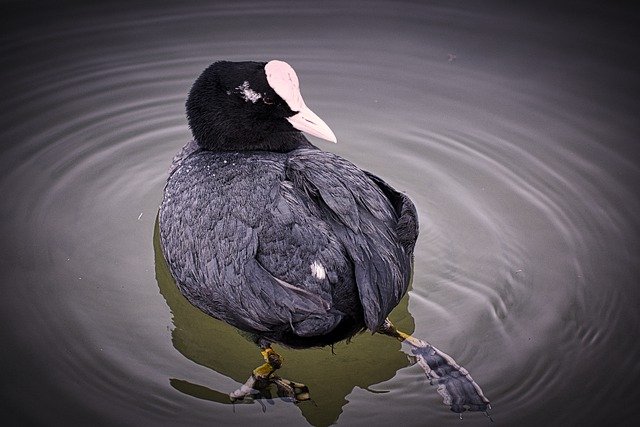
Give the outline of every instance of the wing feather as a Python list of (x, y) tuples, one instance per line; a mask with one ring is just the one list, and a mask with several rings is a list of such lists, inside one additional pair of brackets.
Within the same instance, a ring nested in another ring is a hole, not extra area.
[(318, 216), (324, 218), (333, 233), (338, 237), (352, 262), (360, 300), (363, 307), (367, 327), (373, 331), (377, 329), (406, 292), (409, 284), (412, 264), (412, 245), (404, 245), (398, 234), (398, 226), (402, 214), (394, 207), (393, 202), (370, 176), (349, 162), (333, 154), (314, 150), (298, 150), (295, 156), (291, 156), (287, 164), (286, 176), (312, 198), (319, 211)]

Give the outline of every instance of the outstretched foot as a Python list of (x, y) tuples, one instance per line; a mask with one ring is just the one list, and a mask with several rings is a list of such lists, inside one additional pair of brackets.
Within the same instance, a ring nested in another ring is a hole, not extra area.
[(451, 410), (457, 413), (461, 413), (467, 410), (472, 411), (487, 411), (490, 407), (489, 401), (484, 395), (482, 391), (466, 369), (457, 364), (453, 358), (424, 341), (397, 330), (387, 318), (380, 328), (379, 332), (409, 344), (418, 364), (422, 367), (431, 384), (436, 386), (436, 390), (443, 398), (443, 403), (449, 406)]
[(242, 401), (248, 399), (252, 400), (265, 398), (270, 399), (275, 396), (289, 400), (295, 403), (311, 399), (310, 398), (308, 387), (303, 384), (294, 382), (280, 377), (275, 374), (275, 371), (281, 367), (283, 359), (270, 346), (266, 346), (261, 350), (265, 363), (253, 370), (252, 374), (246, 382), (238, 389), (233, 392), (229, 395), (232, 401)]

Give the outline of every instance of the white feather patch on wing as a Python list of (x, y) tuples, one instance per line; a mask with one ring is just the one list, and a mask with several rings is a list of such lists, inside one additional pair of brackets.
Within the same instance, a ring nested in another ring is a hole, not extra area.
[(268, 83), (274, 90), (288, 105), (291, 110), (295, 112), (301, 111), (306, 106), (300, 93), (298, 77), (292, 67), (284, 61), (272, 60), (265, 65), (265, 71)]
[(314, 263), (310, 265), (313, 276), (320, 280), (322, 280), (326, 277), (326, 273), (325, 269), (323, 265), (317, 261), (314, 261)]

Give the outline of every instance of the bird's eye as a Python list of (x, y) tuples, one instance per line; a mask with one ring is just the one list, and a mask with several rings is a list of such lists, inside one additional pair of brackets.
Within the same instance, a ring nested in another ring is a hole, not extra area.
[(265, 96), (263, 96), (262, 99), (264, 103), (268, 105), (272, 105), (274, 102), (272, 98)]

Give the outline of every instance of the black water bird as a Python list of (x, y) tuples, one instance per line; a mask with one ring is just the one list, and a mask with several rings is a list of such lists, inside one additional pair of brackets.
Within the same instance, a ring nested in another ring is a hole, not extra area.
[(182, 294), (197, 308), (250, 334), (262, 350), (265, 364), (257, 368), (244, 386), (230, 395), (240, 400), (262, 381), (273, 381), (301, 401), (308, 397), (304, 386), (279, 378), (275, 373), (283, 361), (271, 346), (273, 342), (296, 348), (331, 345), (365, 330), (382, 333), (409, 343), (429, 378), (446, 382), (443, 396), (454, 411), (486, 409), (488, 401), (468, 373), (449, 357), (427, 343), (396, 330), (386, 317), (407, 292), (413, 267), (413, 252), (418, 234), (418, 218), (411, 200), (376, 176), (331, 153), (320, 150), (303, 136), (302, 132), (336, 143), (334, 132), (303, 102), (296, 72), (285, 62), (275, 60), (268, 62), (214, 62), (195, 81), (186, 103), (188, 121), (194, 137), (173, 160), (158, 217), (164, 256)]

